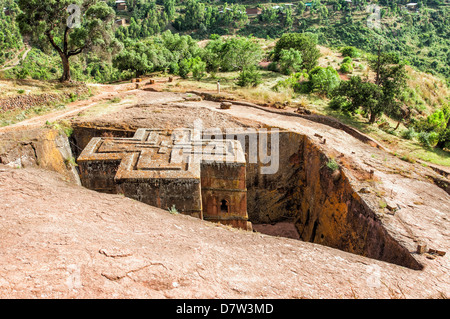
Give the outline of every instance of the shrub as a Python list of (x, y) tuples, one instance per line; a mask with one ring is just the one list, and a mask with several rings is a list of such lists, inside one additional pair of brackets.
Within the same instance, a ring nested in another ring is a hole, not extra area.
[(401, 133), (401, 136), (406, 139), (411, 140), (417, 136), (417, 134), (413, 127), (411, 127)]
[(337, 87), (339, 86), (340, 80), (339, 76), (336, 70), (329, 66), (325, 68), (321, 67), (316, 67), (309, 73), (312, 91), (328, 95)]
[(334, 159), (330, 159), (327, 163), (326, 166), (333, 172), (337, 170), (338, 168), (339, 170), (339, 166), (338, 164)]
[(169, 213), (174, 214), (179, 214), (178, 210), (177, 210), (175, 205), (172, 205), (172, 207), (168, 209)]
[(415, 163), (416, 162), (415, 159), (408, 155), (403, 155), (405, 156), (401, 156), (400, 159), (407, 162), (411, 163)]
[(434, 147), (436, 146), (439, 141), (439, 134), (436, 132), (430, 132), (428, 138), (431, 146)]
[(276, 62), (271, 62), (268, 66), (268, 70), (274, 72), (279, 72), (278, 66)]
[(347, 63), (352, 63), (353, 62), (352, 58), (347, 56), (347, 57), (344, 58), (342, 62), (342, 64)]
[(359, 50), (352, 46), (348, 46), (341, 49), (341, 51), (342, 55), (347, 57), (354, 58), (361, 56)]
[(429, 132), (434, 131), (438, 131), (444, 129), (445, 129), (447, 123), (448, 117), (447, 113), (448, 111), (444, 106), (443, 108), (436, 111), (427, 117), (427, 118), (419, 120), (415, 123), (415, 126), (416, 130), (421, 131)]
[(292, 88), (295, 92), (304, 93), (308, 93), (311, 91), (310, 87), (309, 82), (305, 82), (304, 80), (308, 75), (305, 73), (292, 73), (291, 76), (286, 79), (278, 81), (276, 85), (273, 88), (274, 91), (279, 91), (280, 88)]
[(443, 149), (448, 147), (450, 134), (450, 130), (447, 126), (450, 116), (450, 112), (448, 106), (444, 105), (442, 108), (436, 111), (427, 117), (427, 118), (414, 121), (413, 126), (416, 131), (420, 131), (419, 138), (419, 142), (423, 145), (427, 147), (432, 147), (436, 146)]
[(450, 149), (450, 128), (445, 129), (447, 130), (442, 131), (439, 135), (439, 144), (438, 146), (443, 149)]
[(23, 67), (17, 71), (16, 72), (16, 78), (19, 79), (26, 79), (30, 74), (29, 70)]
[(72, 128), (70, 123), (67, 121), (52, 122), (46, 121), (46, 126), (50, 128), (58, 131), (65, 134), (68, 138), (69, 137), (73, 134), (73, 128)]
[(336, 96), (331, 99), (328, 105), (331, 109), (336, 110), (345, 110), (347, 107), (349, 103), (345, 97), (341, 96)]
[(343, 73), (351, 73), (353, 72), (353, 68), (351, 63), (345, 63), (341, 64), (341, 65), (339, 70)]
[(426, 147), (430, 148), (435, 147), (439, 140), (439, 134), (435, 132), (420, 132), (418, 135), (418, 139), (421, 144)]
[(261, 79), (261, 75), (258, 71), (256, 67), (257, 66), (251, 66), (246, 68), (245, 68), (240, 72), (237, 84), (238, 86), (245, 87), (251, 86), (255, 87), (261, 83), (262, 83)]

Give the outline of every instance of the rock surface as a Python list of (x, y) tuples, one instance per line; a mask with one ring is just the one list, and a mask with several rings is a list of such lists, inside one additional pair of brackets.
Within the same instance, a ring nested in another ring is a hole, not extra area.
[[(208, 298), (274, 297), (279, 298), (436, 298), (450, 296), (449, 254), (417, 253), (417, 244), (422, 244), (435, 251), (446, 252), (450, 251), (449, 226), (450, 197), (436, 178), (449, 180), (428, 167), (406, 162), (337, 127), (253, 108), (242, 104), (229, 110), (221, 110), (217, 101), (185, 101), (185, 94), (131, 90), (124, 87), (119, 96), (124, 99), (131, 96), (136, 102), (96, 108), (96, 103), (112, 98), (117, 91), (106, 92), (88, 101), (68, 106), (67, 110), (28, 120), (0, 131), (22, 130), (28, 132), (30, 127), (43, 126), (45, 122), (65, 118), (93, 129), (110, 127), (131, 133), (138, 127), (192, 127), (194, 120), (200, 118), (206, 127), (278, 127), (302, 134), (313, 140), (327, 140), (316, 145), (329, 158), (334, 158), (354, 189), (365, 203), (371, 206), (389, 234), (409, 251), (425, 269), (419, 271), (347, 253), (327, 247), (295, 240), (239, 231), (180, 215), (175, 215), (117, 195), (99, 194), (62, 181), (58, 175), (32, 168), (20, 169), (0, 166), (0, 298), (151, 298), (155, 297)], [(10, 160), (8, 156), (20, 156), (19, 152), (2, 155), (5, 162)], [(88, 117), (79, 116), (83, 111), (89, 111)], [(24, 143), (26, 155), (32, 152)]]
[(425, 270), (417, 271), (351, 254), (316, 244), (233, 229), (182, 215), (176, 215), (118, 195), (100, 194), (66, 182), (58, 174), (34, 168), (14, 169), (0, 164), (0, 189), (2, 204), (0, 215), (0, 298), (431, 298), (440, 298), (449, 294), (448, 255), (427, 259)]

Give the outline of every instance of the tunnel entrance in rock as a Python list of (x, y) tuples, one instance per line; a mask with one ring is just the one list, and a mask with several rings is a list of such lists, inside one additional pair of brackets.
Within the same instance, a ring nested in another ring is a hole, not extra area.
[[(318, 145), (304, 135), (287, 131), (280, 131), (278, 137), (278, 170), (271, 174), (263, 174), (261, 169), (271, 164), (260, 160), (261, 154), (257, 154), (256, 162), (250, 151), (250, 143), (260, 143), (258, 134), (237, 132), (221, 138), (231, 138), (241, 142), (245, 155), (246, 211), (254, 231), (274, 236), (280, 236), (312, 242), (349, 252), (415, 269), (423, 268), (412, 256), (409, 251), (394, 239), (386, 230), (371, 209), (353, 189), (344, 171), (332, 172), (326, 165), (328, 159)], [(104, 136), (129, 137), (133, 135), (134, 131), (104, 128), (100, 130), (83, 127), (74, 127), (74, 131), (70, 139), (74, 155), (78, 156), (93, 137)], [(204, 199), (203, 210), (213, 214), (225, 214), (230, 212), (230, 207), (242, 205), (242, 196), (232, 204), (227, 198), (239, 194), (229, 189), (223, 189), (228, 196)], [(265, 141), (268, 150), (272, 149), (272, 139), (268, 137)], [(233, 226), (244, 225), (245, 221), (235, 221)], [(221, 139), (216, 134), (213, 139)], [(204, 176), (203, 180), (208, 180), (208, 176)], [(205, 187), (205, 194), (210, 190)]]

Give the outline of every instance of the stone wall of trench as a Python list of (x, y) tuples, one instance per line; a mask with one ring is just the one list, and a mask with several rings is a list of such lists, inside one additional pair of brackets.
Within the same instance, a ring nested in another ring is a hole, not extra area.
[[(277, 173), (264, 175), (260, 174), (260, 169), (265, 164), (257, 163), (247, 163), (247, 176), (248, 208), (249, 220), (253, 223), (274, 223), (287, 220), (292, 220), (298, 232), (300, 239), (328, 246), (349, 252), (415, 269), (423, 268), (412, 256), (409, 251), (398, 243), (386, 230), (371, 208), (367, 205), (353, 188), (344, 171), (340, 169), (333, 171), (326, 165), (329, 159), (315, 142), (306, 136), (290, 132), (280, 132), (279, 153), (280, 151), (279, 169)], [(248, 142), (245, 147), (248, 151)]]
[[(300, 185), (298, 183), (303, 167), (299, 165), (297, 157), (303, 145), (303, 136), (292, 132), (279, 132), (279, 169), (273, 174), (262, 174), (262, 167), (270, 166), (270, 163), (265, 164), (261, 164), (258, 156), (258, 163), (252, 163), (249, 154), (250, 149), (249, 144), (252, 138), (247, 137), (245, 140), (245, 148), (247, 163), (247, 203), (249, 218), (253, 223), (270, 223), (282, 221), (293, 221), (300, 209), (301, 198)], [(267, 140), (267, 149), (271, 150), (272, 146), (270, 134)], [(258, 134), (256, 134), (256, 139), (252, 140), (259, 142)], [(267, 155), (271, 156), (269, 150)]]
[(295, 225), (302, 239), (308, 241), (340, 249), (349, 252), (415, 269), (422, 269), (421, 265), (414, 259), (408, 250), (397, 242), (386, 230), (371, 208), (367, 205), (353, 188), (344, 170), (340, 170), (333, 172), (326, 166), (328, 159), (314, 142), (305, 137), (301, 152), (299, 165), (305, 167), (301, 171), (299, 185), (301, 204), (296, 216)]
[(32, 129), (34, 130), (14, 131), (0, 134), (0, 164), (7, 165), (16, 168), (36, 167), (38, 166), (42, 168), (60, 173), (69, 182), (81, 185), (80, 179), (75, 166), (75, 159), (72, 153), (68, 137), (62, 132), (52, 129)]

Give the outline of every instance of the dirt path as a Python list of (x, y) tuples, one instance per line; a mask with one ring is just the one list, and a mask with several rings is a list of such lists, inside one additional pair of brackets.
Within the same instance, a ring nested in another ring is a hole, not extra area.
[(92, 85), (99, 90), (97, 94), (84, 100), (77, 101), (67, 104), (63, 110), (54, 111), (38, 116), (33, 117), (9, 126), (0, 127), (0, 132), (7, 132), (19, 130), (24, 130), (43, 126), (47, 121), (52, 122), (75, 115), (88, 109), (102, 102), (111, 100), (116, 97), (120, 98), (126, 95), (134, 94), (129, 90), (133, 87), (128, 83), (124, 84), (114, 85)]
[[(0, 71), (5, 71), (9, 69), (11, 69), (20, 64), (21, 60), (24, 60), (27, 56), (30, 51), (31, 51), (31, 47), (27, 44), (25, 44), (24, 48), (23, 48), (19, 51), (14, 59), (10, 60), (2, 66), (0, 67)], [(22, 57), (21, 55), (22, 53)]]

